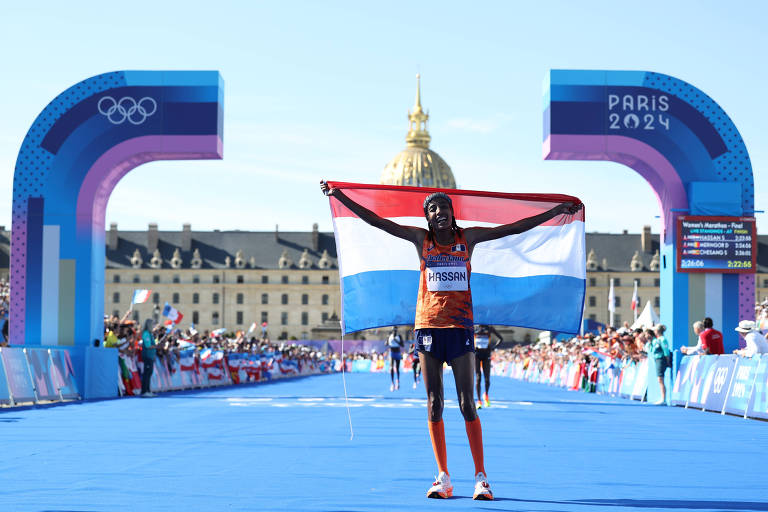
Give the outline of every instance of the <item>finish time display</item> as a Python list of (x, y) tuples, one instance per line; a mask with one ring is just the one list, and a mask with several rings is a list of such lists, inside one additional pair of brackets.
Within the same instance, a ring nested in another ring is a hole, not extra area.
[(680, 216), (678, 220), (677, 233), (677, 270), (683, 272), (749, 273), (754, 273), (756, 268), (756, 224), (754, 218), (746, 217)]

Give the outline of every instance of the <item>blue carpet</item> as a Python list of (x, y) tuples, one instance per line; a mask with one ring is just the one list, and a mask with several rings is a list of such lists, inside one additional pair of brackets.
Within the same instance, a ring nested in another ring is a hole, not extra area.
[(1, 511), (250, 510), (375, 511), (406, 510), (613, 511), (687, 510), (702, 511), (768, 511), (765, 454), (768, 443), (768, 423), (679, 408), (656, 407), (631, 401), (562, 390), (495, 377), (491, 391), (494, 406), (480, 411), (484, 433), (487, 470), (497, 501), (472, 502), (473, 468), (463, 421), (457, 408), (451, 374), (446, 374), (446, 430), (449, 466), (457, 497), (444, 501), (424, 498), (436, 470), (428, 435), (423, 386), (414, 391), (410, 374), (404, 375), (402, 390), (390, 393), (388, 374), (347, 374), (354, 438), (351, 442), (340, 374), (215, 390), (168, 394), (152, 399), (133, 398), (26, 410), (6, 410), (0, 416), (2, 439), (0, 506)]

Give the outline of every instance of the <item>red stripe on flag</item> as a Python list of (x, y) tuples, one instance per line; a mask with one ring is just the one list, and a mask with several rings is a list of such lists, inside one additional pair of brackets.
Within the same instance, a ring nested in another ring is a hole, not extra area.
[[(456, 218), (460, 221), (470, 222), (474, 221), (506, 224), (547, 211), (557, 205), (568, 201), (576, 203), (582, 202), (575, 196), (557, 194), (513, 194), (494, 192), (429, 188), (425, 187), (406, 187), (335, 182), (327, 182), (331, 188), (339, 188), (351, 199), (374, 212), (381, 217), (424, 217), (423, 200), (432, 192), (441, 191), (446, 193), (451, 197)], [(542, 225), (560, 225), (584, 220), (584, 208), (574, 215), (560, 215)], [(330, 197), (333, 217), (358, 217), (336, 199)]]

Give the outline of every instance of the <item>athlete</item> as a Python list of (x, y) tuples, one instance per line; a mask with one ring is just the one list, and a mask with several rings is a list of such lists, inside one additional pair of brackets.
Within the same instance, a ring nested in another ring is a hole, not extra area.
[[(474, 334), (475, 350), (475, 365), (477, 400), (477, 408), (490, 407), (490, 403), (488, 393), (490, 386), (491, 353), (499, 344), (503, 342), (503, 338), (493, 326), (487, 325), (476, 325)], [(481, 380), (483, 373), (485, 377), (485, 393), (481, 396)], [(496, 343), (492, 344), (490, 340), (492, 334), (497, 338)]]
[(388, 338), (387, 345), (389, 349), (390, 357), (390, 371), (391, 381), (390, 392), (399, 389), (400, 377), (400, 363), (402, 359), (402, 355), (401, 350), (404, 346), (404, 342), (399, 334), (396, 326), (393, 326), (390, 334)]
[(544, 213), (512, 223), (491, 228), (477, 227), (462, 229), (456, 225), (451, 197), (439, 191), (428, 195), (423, 202), (423, 209), (429, 229), (400, 225), (388, 219), (383, 218), (352, 200), (339, 189), (330, 187), (325, 181), (320, 181), (320, 188), (324, 194), (334, 197), (365, 222), (390, 234), (413, 243), (420, 259), (420, 277), (414, 330), (427, 394), (428, 426), (439, 474), (426, 496), (430, 498), (448, 498), (454, 494), (447, 466), (446, 444), (442, 416), (444, 403), (443, 386), (443, 364), (448, 363), (452, 368), (458, 395), (459, 406), (463, 417), (475, 468), (475, 485), (473, 500), (492, 500), (493, 496), (485, 473), (483, 453), (482, 430), (473, 399), (474, 359), (472, 300), (470, 287), (471, 255), (476, 244), (527, 231), (563, 213), (574, 214), (581, 208), (580, 204), (565, 202)]
[(416, 389), (418, 385), (419, 379), (421, 375), (421, 367), (420, 363), (419, 354), (416, 348), (416, 344), (415, 342), (410, 345), (409, 350), (409, 356), (411, 357), (413, 374), (414, 381), (413, 385), (413, 389)]

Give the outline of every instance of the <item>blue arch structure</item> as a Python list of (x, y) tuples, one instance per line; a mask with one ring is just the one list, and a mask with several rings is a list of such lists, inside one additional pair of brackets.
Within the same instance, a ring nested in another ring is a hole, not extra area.
[(676, 78), (658, 73), (638, 71), (551, 70), (545, 83), (543, 151), (545, 160), (605, 160), (621, 163), (633, 169), (648, 181), (657, 196), (662, 213), (661, 260), (661, 321), (668, 326), (675, 347), (688, 344), (691, 323), (708, 315), (724, 333), (726, 352), (738, 347), (738, 338), (733, 331), (739, 320), (754, 317), (755, 284), (754, 273), (718, 273), (696, 274), (680, 272), (676, 265), (676, 226), (679, 215), (750, 216), (754, 215), (754, 189), (751, 162), (742, 138), (731, 120), (715, 101), (693, 86)]
[(39, 115), (27, 133), (18, 156), (14, 177), (12, 213), (10, 339), (12, 344), (85, 346), (103, 335), (105, 244), (105, 212), (108, 199), (118, 181), (133, 168), (149, 161), (177, 159), (221, 159), (223, 143), (223, 81), (218, 71), (117, 71), (89, 78), (69, 88), (54, 99)]

